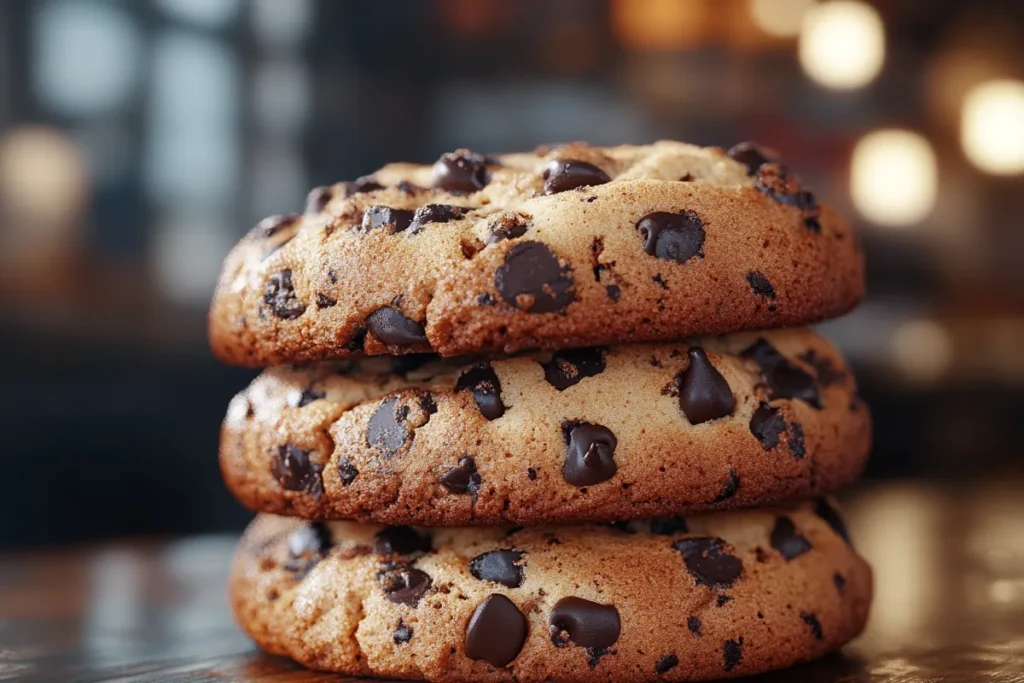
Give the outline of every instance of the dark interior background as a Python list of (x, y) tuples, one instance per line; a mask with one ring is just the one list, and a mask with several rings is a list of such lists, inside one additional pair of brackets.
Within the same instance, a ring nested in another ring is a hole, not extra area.
[(750, 138), (779, 149), (823, 200), (837, 205), (858, 225), (868, 253), (870, 297), (854, 314), (821, 327), (851, 356), (877, 424), (869, 477), (958, 481), (1018, 475), (1024, 427), (1024, 3), (995, 0), (960, 1), (666, 0), (5, 0), (0, 3), (0, 525), (0, 547), (62, 543), (113, 536), (237, 529), (250, 517), (222, 489), (216, 463), (218, 426), (228, 401), (255, 373), (217, 364), (206, 346), (204, 313), (221, 260), (236, 239), (264, 215), (300, 210), (308, 187), (356, 177), (394, 160), (429, 162), (459, 146), (486, 152), (528, 149), (544, 142), (642, 143), (664, 137), (725, 146)]

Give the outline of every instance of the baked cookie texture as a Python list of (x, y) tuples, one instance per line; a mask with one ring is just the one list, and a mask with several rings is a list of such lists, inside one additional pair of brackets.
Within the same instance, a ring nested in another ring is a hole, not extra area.
[(871, 569), (850, 547), (843, 522), (830, 502), (823, 499), (797, 507), (669, 518), (607, 526), (435, 529), (369, 526), (350, 522), (311, 522), (272, 516), (258, 516), (242, 538), (230, 578), (230, 596), (238, 623), (265, 650), (290, 657), (313, 669), (451, 683), (501, 681), (688, 681), (736, 677), (790, 666), (839, 648), (863, 630), (872, 591)]
[(220, 465), (229, 489), (242, 503), (255, 510), (318, 519), (352, 519), (382, 523), (431, 525), (530, 524), (618, 520), (765, 505), (830, 492), (855, 480), (864, 465), (870, 445), (870, 414), (857, 395), (854, 378), (838, 351), (810, 329), (802, 328), (697, 338), (670, 343), (601, 347), (478, 360), (407, 356), (269, 369), (232, 400), (222, 430)]
[(612, 343), (659, 341), (692, 335), (805, 324), (846, 313), (863, 295), (863, 256), (852, 229), (832, 208), (819, 204), (775, 154), (747, 142), (727, 151), (662, 140), (652, 145), (602, 148), (578, 143), (522, 154), (486, 156), (463, 150), (442, 156), (435, 165), (391, 164), (358, 181), (314, 189), (304, 215), (275, 216), (262, 221), (228, 255), (213, 300), (208, 323), (213, 350), (224, 362), (254, 366), (365, 355), (434, 352), (444, 355), (580, 347)]

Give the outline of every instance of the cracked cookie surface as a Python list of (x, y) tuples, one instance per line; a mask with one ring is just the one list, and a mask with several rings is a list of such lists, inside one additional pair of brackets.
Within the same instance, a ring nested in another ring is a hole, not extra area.
[(358, 181), (314, 189), (304, 215), (276, 216), (262, 221), (227, 255), (208, 319), (213, 350), (226, 362), (253, 366), (354, 356), (435, 351), (441, 355), (580, 347), (611, 343), (666, 340), (691, 335), (804, 324), (847, 312), (863, 295), (863, 256), (852, 229), (832, 208), (820, 205), (774, 154), (748, 143), (727, 151), (662, 140), (652, 145), (602, 148), (576, 143), (525, 154), (486, 156), (463, 150), (443, 156), (435, 165), (391, 164)]

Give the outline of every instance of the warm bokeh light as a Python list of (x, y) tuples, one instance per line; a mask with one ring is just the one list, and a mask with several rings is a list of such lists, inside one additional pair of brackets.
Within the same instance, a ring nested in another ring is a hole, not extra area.
[(992, 174), (1009, 175), (1024, 173), (1024, 82), (1006, 79), (990, 81), (977, 86), (968, 93), (963, 104), (961, 123), (961, 143), (968, 158), (979, 169)]
[(890, 346), (894, 366), (909, 380), (924, 383), (935, 381), (948, 370), (952, 362), (954, 353), (953, 342), (947, 329), (935, 320), (909, 320), (897, 327), (893, 333)]
[(816, 0), (749, 0), (748, 5), (751, 17), (756, 25), (767, 34), (778, 37), (794, 37), (798, 35), (806, 13)]
[(62, 225), (72, 222), (81, 210), (87, 196), (88, 180), (84, 159), (71, 139), (55, 129), (41, 126), (27, 125), (12, 129), (0, 139), (0, 202), (12, 216), (36, 226), (45, 225)]
[(617, 38), (628, 48), (646, 51), (671, 51), (696, 45), (710, 28), (712, 16), (707, 3), (675, 0), (645, 0), (641, 3), (634, 0), (613, 0), (609, 7), (612, 28)]
[(850, 0), (839, 0), (834, 2), (812, 6), (806, 13), (801, 27), (799, 45), (799, 58), (804, 71), (814, 80), (824, 86), (836, 89), (855, 89), (866, 85), (879, 75), (885, 59), (885, 34), (883, 22), (877, 11), (866, 3)]
[(852, 154), (850, 176), (850, 193), (855, 207), (867, 219), (880, 225), (891, 226), (904, 226), (919, 223), (927, 217), (936, 203), (938, 182), (936, 155), (930, 143), (920, 134), (911, 131), (891, 129), (871, 132), (859, 140)]

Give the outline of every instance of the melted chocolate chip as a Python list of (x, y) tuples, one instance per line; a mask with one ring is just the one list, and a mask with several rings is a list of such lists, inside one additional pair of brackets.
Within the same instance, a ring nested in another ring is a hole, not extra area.
[(352, 353), (357, 353), (362, 351), (364, 347), (367, 331), (365, 327), (360, 326), (356, 328), (351, 338), (343, 344), (342, 348)]
[(429, 345), (423, 325), (407, 317), (395, 308), (384, 306), (373, 311), (366, 319), (366, 324), (369, 331), (380, 342), (390, 347)]
[(813, 349), (800, 354), (798, 358), (815, 369), (817, 382), (819, 386), (824, 387), (830, 386), (842, 381), (846, 377), (845, 373), (837, 369), (830, 359), (824, 356), (819, 356)]
[(735, 400), (727, 381), (708, 359), (704, 350), (699, 347), (692, 347), (688, 350), (689, 366), (676, 377), (679, 390), (679, 406), (690, 423), (695, 425), (733, 414), (735, 406)]
[(776, 295), (774, 288), (765, 276), (759, 272), (755, 271), (751, 271), (746, 274), (746, 279), (752, 290), (756, 294), (767, 298), (774, 299)]
[(316, 295), (316, 300), (317, 308), (320, 309), (332, 307), (338, 304), (336, 300), (322, 293), (318, 292)]
[(703, 222), (694, 211), (684, 210), (678, 213), (656, 212), (646, 215), (636, 223), (636, 228), (644, 241), (644, 250), (648, 254), (664, 260), (672, 260), (681, 264), (686, 262), (694, 256), (703, 257), (703, 247), (705, 236)]
[(488, 244), (493, 244), (504, 240), (513, 239), (523, 236), (527, 231), (529, 227), (529, 221), (527, 217), (520, 214), (501, 214), (490, 226), (490, 235), (487, 241)]
[(733, 600), (733, 598), (726, 594), (719, 594), (716, 599), (716, 606), (720, 608), (729, 602)]
[(474, 459), (469, 456), (463, 456), (459, 461), (458, 465), (449, 469), (440, 476), (440, 482), (447, 489), (453, 493), (458, 494), (469, 492), (475, 501), (481, 482), (481, 477), (477, 470)]
[(345, 486), (350, 486), (359, 474), (358, 470), (351, 461), (346, 460), (344, 461), (339, 461), (338, 469), (341, 482)]
[(372, 550), (375, 554), (387, 556), (395, 554), (402, 555), (407, 555), (419, 552), (429, 552), (431, 548), (431, 540), (429, 536), (421, 535), (413, 529), (407, 526), (389, 526), (376, 534)]
[(742, 647), (744, 640), (742, 636), (736, 640), (726, 640), (723, 645), (723, 650), (724, 670), (729, 671), (738, 665), (742, 659)]
[(413, 638), (413, 630), (404, 624), (403, 620), (399, 619), (397, 627), (393, 633), (393, 642), (397, 645), (408, 643)]
[(500, 594), (491, 594), (477, 606), (467, 626), (465, 638), (465, 653), (470, 659), (486, 661), (496, 667), (504, 667), (517, 657), (525, 642), (528, 630), (528, 624), (526, 618), (511, 600)]
[(820, 217), (820, 209), (812, 192), (802, 190), (799, 178), (784, 165), (776, 162), (769, 162), (761, 165), (756, 172), (755, 188), (779, 203), (796, 208), (800, 213), (805, 227), (812, 232), (817, 233), (821, 232)]
[(496, 288), (507, 303), (519, 309), (532, 313), (547, 313), (564, 310), (575, 298), (575, 291), (571, 268), (561, 265), (558, 258), (547, 245), (534, 241), (525, 241), (515, 245), (506, 254), (504, 264), (497, 269), (495, 276)]
[(555, 194), (581, 187), (599, 185), (610, 182), (610, 177), (602, 170), (589, 162), (556, 159), (548, 162), (543, 172), (545, 194)]
[(455, 391), (471, 390), (475, 401), (482, 415), (488, 420), (495, 420), (504, 414), (506, 407), (501, 400), (501, 386), (498, 378), (490, 363), (481, 362), (464, 371), (457, 380), (455, 386)]
[(416, 606), (424, 595), (432, 587), (432, 579), (427, 573), (419, 569), (403, 566), (397, 566), (384, 572), (380, 578), (385, 597), (389, 602), (411, 606)]
[(323, 467), (312, 462), (309, 457), (311, 452), (303, 450), (293, 444), (279, 445), (272, 463), (272, 474), (283, 489), (294, 491), (303, 491), (318, 498), (323, 492), (323, 487), (321, 474)]
[(320, 186), (314, 188), (308, 193), (304, 210), (306, 214), (316, 214), (322, 212), (333, 197), (333, 188), (329, 186)]
[(391, 234), (404, 231), (411, 225), (414, 215), (413, 211), (388, 207), (380, 205), (373, 205), (365, 207), (361, 225), (362, 231), (367, 232), (380, 228), (387, 228), (387, 232)]
[(788, 561), (793, 559), (811, 550), (812, 546), (808, 540), (797, 531), (791, 519), (787, 516), (778, 516), (770, 536), (770, 544), (776, 550)]
[(542, 363), (546, 381), (560, 391), (575, 385), (585, 378), (595, 376), (604, 371), (605, 367), (606, 350), (601, 347), (586, 348), (557, 351), (548, 362)]
[(702, 630), (702, 623), (700, 619), (696, 616), (692, 616), (687, 618), (687, 626), (689, 631), (694, 634), (698, 636), (702, 635), (701, 628)]
[(621, 295), (621, 288), (617, 285), (607, 285), (605, 289), (606, 289), (606, 296), (613, 301), (618, 301)]
[(608, 648), (617, 641), (621, 628), (618, 610), (612, 605), (605, 605), (576, 597), (566, 597), (561, 599), (554, 605), (549, 620), (549, 632), (556, 645), (565, 640), (558, 635), (565, 633), (571, 642), (582, 647), (597, 648)]
[(753, 345), (741, 352), (742, 357), (753, 360), (759, 368), (768, 392), (770, 399), (800, 399), (817, 409), (822, 407), (819, 390), (814, 378), (808, 373), (788, 360), (764, 339), (760, 338)]
[(567, 448), (563, 471), (563, 478), (575, 486), (587, 486), (610, 480), (615, 474), (618, 468), (613, 458), (617, 442), (616, 438), (609, 428), (600, 425), (583, 422), (563, 423), (563, 435), (567, 444)]
[(679, 662), (678, 656), (674, 654), (666, 654), (655, 664), (655, 672), (659, 674), (663, 674), (676, 667)]
[(296, 573), (298, 578), (304, 577), (316, 564), (326, 557), (332, 546), (331, 533), (324, 522), (314, 522), (304, 524), (291, 533), (287, 540), (288, 550), (288, 558), (284, 565), (285, 569)]
[[(285, 214), (283, 215), (276, 215), (265, 218), (258, 223), (253, 230), (252, 234), (261, 239), (267, 239), (292, 226), (300, 217), (296, 214)], [(277, 247), (283, 246), (283, 242), (282, 244)]]
[(779, 444), (781, 434), (786, 431), (786, 423), (779, 410), (770, 406), (766, 403), (762, 402), (752, 415), (749, 427), (751, 432), (761, 443), (765, 450), (771, 450)]
[(349, 197), (357, 194), (371, 192), (383, 189), (384, 186), (379, 183), (371, 176), (363, 176), (354, 181), (344, 182), (345, 197)]
[(650, 533), (658, 535), (673, 535), (679, 533), (688, 533), (688, 526), (684, 517), (680, 516), (672, 517), (661, 517), (650, 519)]
[(463, 149), (452, 153), (443, 154), (439, 160), (434, 164), (432, 171), (432, 186), (453, 193), (471, 193), (480, 190), (490, 182), (490, 175), (487, 170), (487, 158), (475, 152)]
[(838, 512), (829, 502), (826, 498), (821, 497), (815, 500), (813, 509), (815, 514), (826, 522), (848, 545), (852, 545), (846, 524)]
[(293, 319), (299, 317), (305, 312), (307, 305), (296, 297), (292, 280), (292, 269), (285, 269), (270, 276), (265, 287), (263, 301), (270, 306), (273, 313), (276, 317), (284, 319)]
[(739, 487), (740, 481), (739, 477), (733, 468), (730, 468), (729, 470), (727, 479), (722, 488), (719, 494), (715, 499), (714, 502), (718, 503), (731, 498), (737, 491)]
[(755, 142), (749, 141), (744, 141), (735, 145), (727, 151), (727, 155), (731, 158), (747, 166), (747, 175), (754, 176), (762, 165), (766, 163), (772, 163), (777, 161), (777, 156), (774, 151), (770, 151), (766, 148)]
[(470, 209), (460, 206), (441, 204), (427, 204), (418, 208), (415, 212), (411, 225), (411, 233), (419, 233), (427, 223), (445, 223), (462, 218)]
[(793, 457), (799, 460), (804, 458), (806, 454), (805, 445), (804, 434), (802, 426), (796, 422), (792, 422), (787, 426), (788, 438), (787, 442), (791, 453)]
[(823, 639), (823, 632), (821, 624), (815, 614), (808, 612), (801, 612), (800, 617), (809, 628), (815, 639), (819, 641)]
[(726, 545), (722, 539), (715, 537), (682, 538), (671, 546), (682, 554), (687, 570), (696, 580), (697, 584), (717, 588), (731, 587), (743, 574), (743, 566), (741, 560), (725, 551)]
[(399, 404), (398, 399), (393, 397), (384, 400), (371, 417), (368, 423), (366, 441), (368, 446), (379, 449), (386, 457), (392, 457), (403, 447), (410, 438), (411, 434), (403, 416), (398, 415)]
[(495, 550), (484, 553), (473, 558), (469, 565), (471, 574), (477, 579), (495, 582), (510, 588), (520, 587), (525, 579), (523, 566), (521, 564), (523, 553), (515, 550)]

